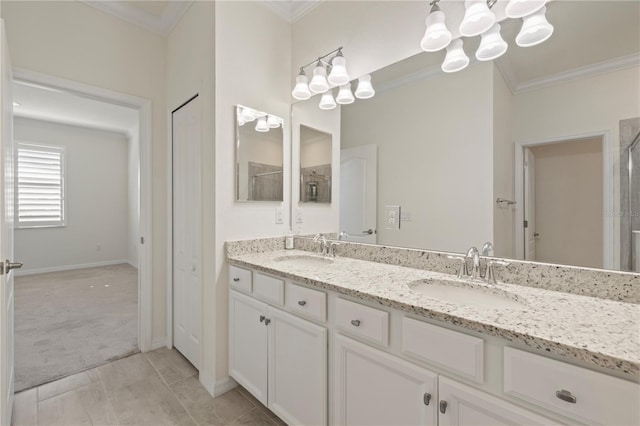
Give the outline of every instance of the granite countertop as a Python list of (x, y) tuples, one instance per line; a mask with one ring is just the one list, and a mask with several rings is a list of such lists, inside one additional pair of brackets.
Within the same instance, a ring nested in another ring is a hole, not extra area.
[(407, 284), (426, 279), (445, 281), (454, 286), (469, 286), (468, 282), (446, 274), (337, 256), (331, 264), (296, 263), (275, 260), (284, 256), (313, 256), (311, 252), (295, 250), (278, 250), (266, 252), (228, 256), (229, 263), (281, 276), (302, 283), (382, 305), (523, 344), (536, 349), (580, 360), (589, 364), (618, 371), (636, 382), (640, 380), (640, 305), (529, 287), (501, 283), (495, 286), (473, 283), (483, 292), (501, 295), (508, 300), (504, 307), (462, 305), (430, 298), (411, 289)]

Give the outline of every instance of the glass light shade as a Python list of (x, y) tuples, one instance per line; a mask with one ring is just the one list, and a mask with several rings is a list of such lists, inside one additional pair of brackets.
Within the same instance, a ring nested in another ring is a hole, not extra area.
[(267, 123), (267, 116), (263, 116), (259, 118), (256, 124), (255, 129), (257, 132), (267, 132), (269, 131), (269, 127)]
[(492, 27), (496, 21), (496, 16), (488, 7), (486, 0), (465, 0), (465, 14), (459, 28), (460, 34), (466, 37), (472, 37), (483, 33)]
[(335, 86), (339, 86), (349, 82), (350, 78), (347, 72), (346, 67), (346, 59), (342, 56), (335, 56), (331, 62), (332, 66), (331, 72), (328, 77), (328, 82)]
[(505, 8), (505, 13), (507, 17), (512, 18), (521, 18), (529, 15), (537, 11), (545, 5), (546, 0), (510, 0)]
[(271, 128), (276, 128), (280, 127), (280, 122), (278, 118), (274, 116), (270, 115), (268, 115), (267, 122), (268, 127)]
[(332, 92), (333, 91), (326, 91), (322, 96), (319, 104), (319, 108), (323, 110), (330, 110), (336, 108), (337, 105), (333, 97)]
[(251, 108), (244, 107), (239, 114), (239, 118), (240, 117), (246, 122), (250, 122), (255, 120), (256, 116), (254, 112)]
[(456, 39), (450, 43), (446, 50), (446, 56), (441, 68), (444, 72), (449, 73), (460, 71), (467, 67), (470, 61), (463, 48), (463, 39)]
[(452, 36), (451, 32), (447, 28), (445, 22), (445, 16), (444, 12), (438, 10), (430, 13), (426, 19), (426, 31), (421, 43), (421, 48), (427, 52), (434, 52), (443, 49), (451, 42)]
[(238, 117), (237, 121), (239, 126), (244, 126), (242, 125), (246, 124), (246, 122), (243, 117)]
[(292, 92), (292, 96), (296, 99), (301, 100), (306, 100), (311, 97), (311, 93), (309, 89), (307, 76), (301, 73), (301, 74), (297, 76), (296, 80), (296, 84)]
[(354, 103), (355, 99), (351, 91), (351, 84), (350, 82), (346, 84), (341, 85), (337, 96), (336, 97), (336, 102), (339, 104), (349, 104)]
[(500, 24), (494, 24), (494, 26), (489, 30), (482, 34), (480, 45), (476, 53), (476, 58), (481, 61), (489, 61), (497, 58), (504, 54), (507, 51), (508, 45), (503, 39), (500, 33)]
[(552, 35), (554, 28), (547, 20), (545, 15), (546, 11), (546, 7), (543, 7), (536, 12), (524, 18), (521, 30), (515, 39), (518, 46), (525, 47), (533, 46), (541, 43), (547, 40)]
[(372, 97), (375, 95), (375, 91), (372, 86), (371, 81), (371, 75), (367, 74), (359, 78), (358, 86), (355, 92), (355, 96), (360, 99), (367, 99)]
[(309, 84), (309, 88), (312, 93), (325, 93), (329, 88), (327, 78), (326, 70), (324, 66), (319, 64), (313, 69), (313, 76), (311, 81)]

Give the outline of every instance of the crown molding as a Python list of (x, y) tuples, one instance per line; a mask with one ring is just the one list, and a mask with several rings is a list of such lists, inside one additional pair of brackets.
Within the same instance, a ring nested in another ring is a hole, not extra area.
[(564, 83), (576, 79), (592, 77), (619, 70), (636, 66), (640, 66), (640, 52), (596, 63), (540, 78), (530, 80), (517, 84), (515, 94), (534, 90)]
[(288, 22), (292, 23), (298, 20), (318, 6), (323, 0), (263, 0), (259, 2), (261, 4)]
[(502, 76), (503, 79), (507, 85), (511, 93), (515, 94), (517, 89), (518, 83), (517, 79), (513, 71), (513, 68), (510, 61), (508, 57), (504, 56), (494, 61), (496, 67)]
[(193, 2), (192, 0), (169, 1), (167, 6), (162, 16), (158, 17), (152, 15), (131, 6), (123, 2), (115, 1), (85, 0), (81, 0), (82, 3), (117, 17), (130, 23), (149, 31), (166, 37), (173, 29)]

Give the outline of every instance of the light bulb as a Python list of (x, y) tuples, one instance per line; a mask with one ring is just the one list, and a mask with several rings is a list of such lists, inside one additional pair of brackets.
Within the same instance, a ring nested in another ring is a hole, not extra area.
[(468, 37), (472, 37), (483, 33), (492, 27), (496, 21), (496, 16), (488, 7), (486, 0), (465, 0), (465, 6), (466, 10), (463, 20), (460, 25), (459, 30), (461, 35)]
[(482, 34), (480, 45), (476, 53), (476, 58), (481, 61), (489, 61), (497, 58), (504, 54), (507, 51), (508, 45), (502, 38), (500, 32), (500, 24), (494, 24), (489, 30)]
[(277, 117), (272, 115), (268, 115), (267, 122), (268, 127), (271, 128), (276, 128), (280, 127), (280, 121)]
[(521, 30), (515, 39), (518, 46), (525, 47), (533, 46), (541, 43), (547, 40), (552, 34), (555, 28), (546, 20), (546, 7), (543, 7), (536, 12), (524, 18)]
[(507, 17), (512, 18), (521, 18), (529, 15), (537, 11), (545, 5), (546, 0), (510, 0), (505, 9), (505, 13)]
[(470, 61), (463, 48), (463, 39), (456, 39), (447, 47), (445, 59), (441, 67), (443, 71), (447, 73), (451, 73), (459, 71), (467, 67)]
[(447, 28), (445, 22), (445, 15), (435, 3), (426, 19), (426, 31), (421, 43), (421, 47), (424, 51), (433, 52), (443, 49), (451, 42), (452, 36), (451, 32)]
[(354, 103), (355, 99), (351, 91), (351, 84), (349, 81), (347, 84), (341, 85), (337, 96), (336, 97), (336, 102), (339, 104), (349, 104)]
[(367, 74), (359, 78), (358, 86), (355, 92), (355, 96), (360, 99), (367, 99), (372, 97), (375, 95), (375, 91), (372, 86), (371, 81), (371, 75)]
[(309, 89), (308, 83), (308, 79), (305, 73), (303, 68), (301, 68), (300, 72), (296, 79), (296, 84), (292, 92), (292, 96), (296, 99), (301, 100), (306, 100), (311, 97), (311, 93)]
[(314, 93), (324, 93), (329, 89), (327, 78), (326, 70), (319, 60), (317, 64), (313, 71), (313, 76), (309, 86), (310, 91)]
[(342, 54), (340, 50), (337, 55), (333, 59), (331, 63), (332, 65), (331, 71), (328, 77), (328, 82), (335, 86), (339, 86), (349, 82), (350, 78), (346, 69), (346, 61)]
[(326, 91), (322, 96), (319, 104), (319, 108), (323, 110), (329, 110), (333, 109), (337, 106), (332, 94), (332, 91)]
[(256, 132), (267, 132), (269, 131), (269, 127), (267, 123), (267, 119), (266, 116), (261, 116), (263, 117), (259, 117), (255, 127)]

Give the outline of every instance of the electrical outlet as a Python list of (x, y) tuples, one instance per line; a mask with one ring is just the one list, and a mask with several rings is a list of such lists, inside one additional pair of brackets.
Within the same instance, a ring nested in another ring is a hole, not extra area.
[(276, 207), (275, 219), (275, 223), (278, 224), (283, 224), (284, 222), (284, 208), (282, 207), (278, 207), (277, 209)]
[(396, 230), (400, 229), (400, 223), (401, 219), (400, 206), (385, 206), (385, 229)]
[(298, 223), (299, 224), (304, 222), (303, 217), (303, 213), (302, 209), (297, 209), (296, 212), (296, 223)]

